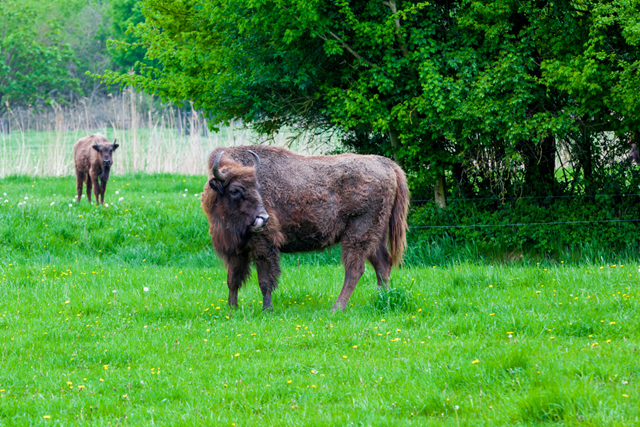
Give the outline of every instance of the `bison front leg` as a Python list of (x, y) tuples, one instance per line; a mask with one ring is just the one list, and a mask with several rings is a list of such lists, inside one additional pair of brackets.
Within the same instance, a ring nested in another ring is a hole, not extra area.
[(227, 263), (228, 269), (227, 281), (229, 292), (228, 305), (234, 308), (238, 306), (238, 292), (244, 282), (248, 276), (250, 271), (250, 264), (248, 256), (239, 256), (229, 259)]
[(256, 266), (259, 284), (263, 297), (263, 305), (262, 307), (263, 311), (272, 310), (272, 293), (277, 286), (277, 281), (281, 272), (279, 264), (279, 254), (275, 253), (272, 256), (256, 258), (254, 261)]
[[(91, 204), (91, 189), (93, 186), (93, 192), (95, 197), (96, 203), (96, 205), (99, 205), (100, 201), (99, 200), (100, 184), (98, 176), (94, 175), (95, 174), (90, 174), (90, 176), (88, 180), (87, 181), (87, 189), (89, 201)], [(89, 185), (89, 181), (91, 181), (91, 185)]]
[(106, 179), (102, 178), (100, 180), (101, 184), (100, 191), (100, 203), (104, 205), (104, 196), (106, 191), (107, 181)]

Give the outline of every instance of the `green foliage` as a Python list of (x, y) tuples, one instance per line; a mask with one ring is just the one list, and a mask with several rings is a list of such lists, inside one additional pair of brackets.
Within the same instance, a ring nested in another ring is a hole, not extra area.
[[(78, 90), (77, 80), (69, 76), (68, 67), (73, 61), (73, 55), (68, 46), (60, 42), (60, 32), (55, 22), (43, 22), (33, 7), (14, 0), (0, 2), (0, 113), (4, 112), (11, 106), (17, 107), (21, 106), (34, 105), (38, 102), (60, 98), (65, 92)], [(48, 29), (43, 34), (39, 31), (43, 26)]]
[(145, 49), (139, 45), (139, 39), (135, 36), (133, 28), (144, 21), (144, 16), (141, 10), (141, 2), (138, 0), (112, 0), (110, 3), (110, 16), (112, 24), (112, 41), (109, 51), (112, 59), (115, 66), (114, 70), (123, 71), (127, 71), (134, 67), (135, 63), (144, 61)]
[(516, 1), (512, 0), (472, 1), (337, 2), (288, 0), (284, 2), (233, 0), (215, 2), (143, 0), (140, 8), (146, 20), (135, 26), (134, 36), (147, 48), (146, 60), (154, 63), (139, 64), (136, 74), (104, 73), (103, 80), (150, 91), (174, 102), (192, 101), (216, 123), (239, 118), (267, 135), (285, 127), (326, 137), (337, 132), (348, 150), (392, 156), (421, 181), (420, 189), (449, 176), (448, 187), (464, 195), (564, 194), (565, 190), (555, 175), (555, 162), (561, 151), (568, 154), (574, 180), (585, 179), (570, 188), (573, 194), (602, 192), (594, 182), (598, 180), (598, 142), (608, 138), (618, 150), (610, 150), (603, 163), (616, 163), (629, 148), (639, 107), (637, 96), (637, 0), (600, 0), (595, 3)]
[[(520, 199), (511, 201), (481, 200), (453, 202), (444, 210), (430, 203), (412, 209), (410, 223), (417, 228), (411, 229), (410, 238), (415, 242), (422, 240), (430, 241), (445, 236), (458, 243), (473, 242), (480, 254), (516, 254), (535, 253), (556, 258), (568, 248), (574, 248), (578, 253), (581, 248), (589, 248), (590, 252), (597, 248), (614, 253), (627, 249), (632, 251), (639, 246), (638, 232), (640, 225), (637, 221), (640, 216), (640, 196), (633, 194), (626, 197), (606, 196), (575, 198)], [(419, 228), (423, 226), (434, 228)]]

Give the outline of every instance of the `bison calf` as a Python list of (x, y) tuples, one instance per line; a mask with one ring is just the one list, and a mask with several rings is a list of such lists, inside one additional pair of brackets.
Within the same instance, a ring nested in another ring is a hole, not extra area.
[(99, 134), (95, 134), (79, 139), (74, 146), (74, 158), (77, 181), (77, 201), (80, 202), (83, 188), (83, 183), (86, 183), (87, 189), (87, 199), (91, 204), (91, 192), (93, 187), (97, 204), (104, 203), (104, 195), (109, 177), (111, 167), (113, 163), (113, 153), (119, 146), (114, 138), (114, 143), (109, 143), (108, 139), (104, 136)]
[(369, 261), (375, 270), (379, 286), (387, 288), (392, 265), (400, 263), (406, 243), (406, 221), (409, 194), (404, 173), (394, 162), (384, 157), (347, 154), (332, 156), (299, 156), (283, 148), (260, 146), (219, 148), (211, 153), (209, 160), (210, 175), (202, 196), (202, 208), (208, 219), (213, 246), (228, 268), (229, 306), (237, 306), (238, 291), (249, 275), (251, 260), (255, 264), (263, 297), (263, 310), (272, 307), (272, 294), (280, 274), (279, 259), (281, 253), (321, 250), (340, 242), (342, 246), (342, 259), (345, 269), (344, 285), (332, 309), (344, 309), (365, 269), (365, 260)]

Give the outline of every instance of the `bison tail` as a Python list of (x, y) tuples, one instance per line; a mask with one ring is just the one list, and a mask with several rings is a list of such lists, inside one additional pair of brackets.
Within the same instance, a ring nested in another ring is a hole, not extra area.
[(395, 164), (393, 166), (397, 181), (397, 190), (389, 221), (389, 242), (392, 266), (396, 266), (402, 263), (403, 254), (406, 248), (406, 241), (407, 219), (409, 200), (409, 192), (405, 175), (400, 167)]

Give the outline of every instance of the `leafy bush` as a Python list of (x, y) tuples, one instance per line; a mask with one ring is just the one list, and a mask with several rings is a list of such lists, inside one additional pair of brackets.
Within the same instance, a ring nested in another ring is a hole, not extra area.
[(443, 238), (450, 239), (456, 243), (473, 244), (481, 254), (510, 251), (534, 252), (547, 256), (552, 256), (568, 248), (598, 248), (610, 250), (621, 250), (637, 246), (640, 221), (640, 197), (635, 195), (563, 198), (524, 198), (500, 203), (495, 200), (477, 200), (453, 202), (443, 210), (432, 202), (419, 206), (412, 207), (409, 222), (412, 228), (409, 234), (410, 246)]

